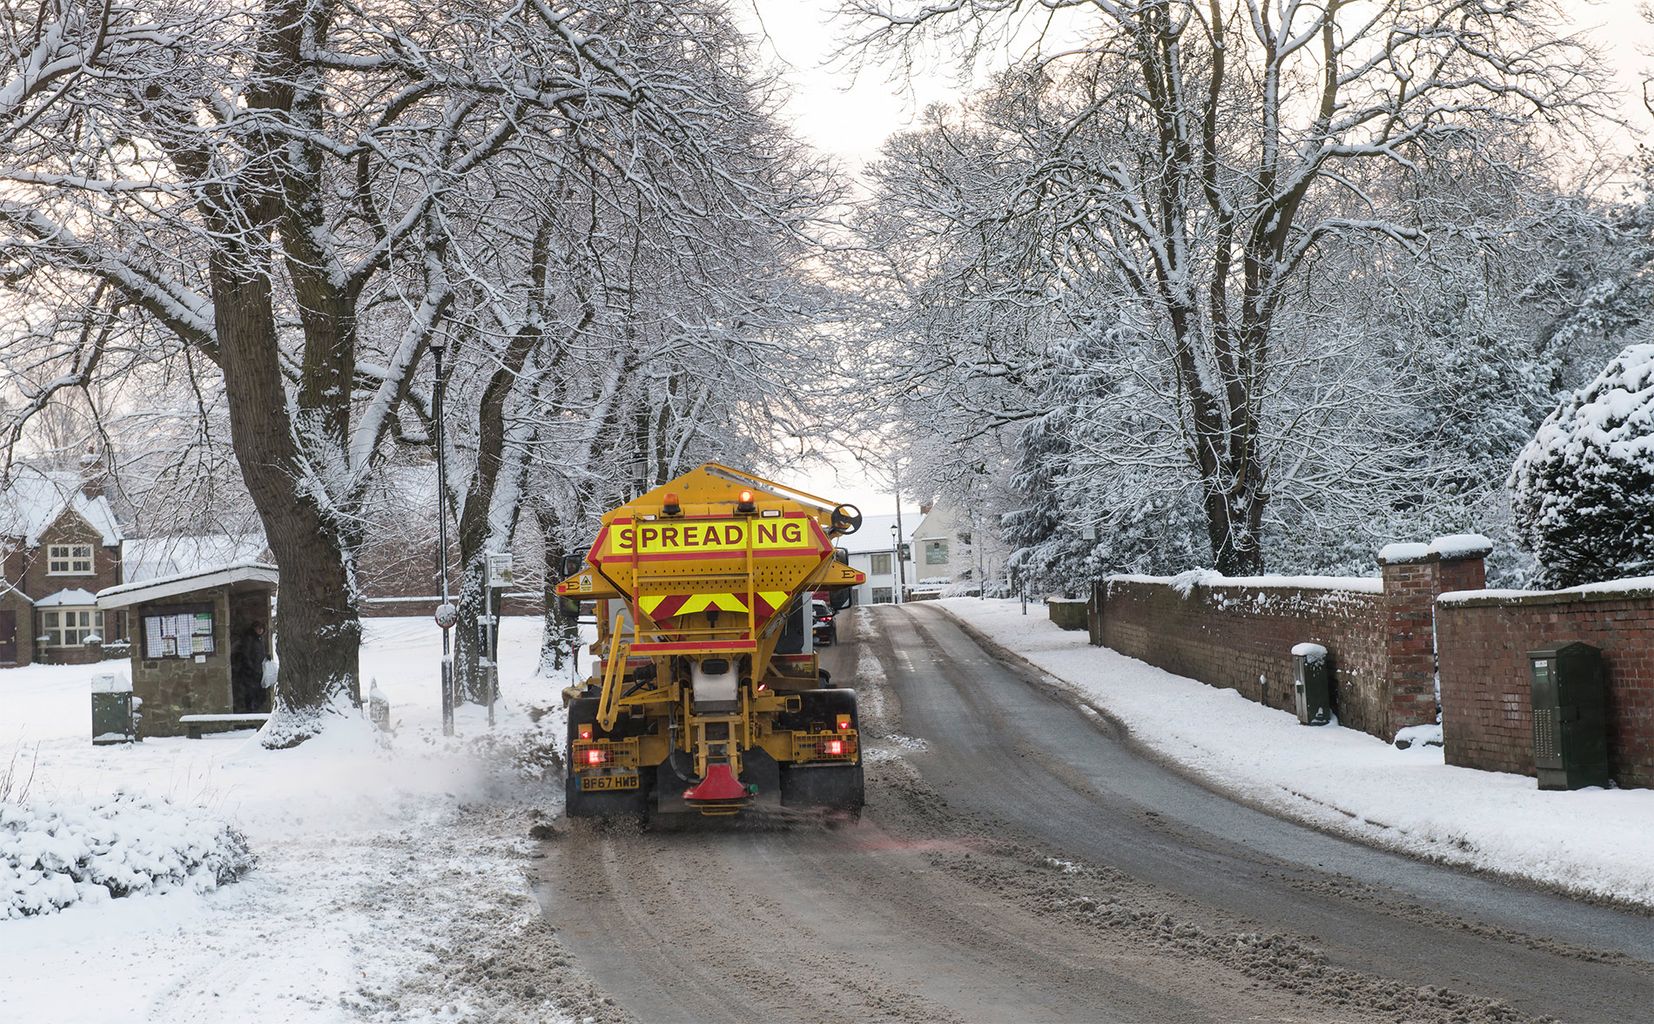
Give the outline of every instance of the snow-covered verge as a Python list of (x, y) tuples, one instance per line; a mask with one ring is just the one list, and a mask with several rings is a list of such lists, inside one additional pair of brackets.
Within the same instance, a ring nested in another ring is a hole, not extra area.
[(1024, 617), (1017, 602), (950, 598), (936, 604), (968, 626), (1079, 692), (1089, 703), (1124, 724), (1138, 742), (1236, 797), (1323, 829), (1412, 855), (1525, 879), (1577, 895), (1654, 907), (1654, 790), (1539, 791), (1530, 777), (1447, 766), (1440, 747), (1416, 743), (1405, 751), (1349, 728), (1300, 726), (1294, 716), (1253, 703), (1232, 692), (1172, 674), (1104, 648), (1090, 646), (1084, 633), (1059, 630), (1036, 606)]
[(171, 801), (171, 816), (236, 829), (258, 863), (232, 885), (166, 885), (165, 891), (71, 906), (58, 913), (0, 922), (0, 1019), (79, 1021), (557, 1021), (565, 1019), (550, 985), (505, 977), (499, 957), (545, 931), (530, 891), (531, 827), (562, 803), (547, 756), (563, 726), (557, 693), (564, 681), (536, 678), (539, 620), (507, 619), (502, 629), (502, 701), (492, 734), (480, 708), (461, 709), (456, 738), (441, 736), (438, 700), (438, 631), (425, 619), (368, 619), (362, 659), (364, 684), (371, 679), (390, 702), (394, 737), (381, 737), (363, 721), (344, 722), (294, 750), (265, 751), (248, 732), (104, 747), (91, 746), (87, 667), (37, 666), (0, 672), (0, 764), (15, 758), (27, 766), (29, 805), (62, 809), (107, 805), (122, 791), (135, 806)]
[(92, 804), (70, 805), (27, 799), (14, 803), (0, 802), (0, 920), (50, 913), (81, 902), (96, 902), (135, 894), (170, 891), (185, 887), (204, 893), (241, 876), (253, 865), (244, 837), (214, 817), (163, 799), (150, 799), (126, 792)]

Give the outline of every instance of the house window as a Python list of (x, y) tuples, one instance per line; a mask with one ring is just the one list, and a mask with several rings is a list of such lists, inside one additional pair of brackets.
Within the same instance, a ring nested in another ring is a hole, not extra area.
[(41, 612), (41, 634), (47, 647), (69, 647), (80, 646), (88, 636), (94, 632), (95, 610), (90, 608), (61, 608)]
[(869, 575), (889, 575), (891, 571), (891, 554), (887, 552), (871, 554)]
[(893, 588), (889, 587), (873, 587), (871, 591), (873, 604), (887, 604), (892, 603), (893, 597)]
[(88, 544), (60, 545), (48, 545), (48, 575), (94, 575), (93, 560), (93, 546)]
[(948, 541), (944, 540), (933, 540), (924, 542), (925, 565), (945, 565), (949, 562)]

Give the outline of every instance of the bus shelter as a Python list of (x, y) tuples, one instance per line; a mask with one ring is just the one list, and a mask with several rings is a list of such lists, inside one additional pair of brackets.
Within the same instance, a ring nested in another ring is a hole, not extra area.
[[(271, 654), (272, 618), (278, 575), (274, 565), (246, 562), (108, 588), (97, 594), (97, 606), (104, 610), (127, 610), (131, 644), (131, 678), (134, 696), (141, 698), (142, 736), (179, 736), (191, 731), (183, 716), (232, 716), (257, 709), (237, 706), (234, 674), (241, 646), (256, 637), (265, 658)], [(213, 722), (207, 730), (237, 727), (233, 721)], [(263, 626), (261, 638), (254, 627)]]

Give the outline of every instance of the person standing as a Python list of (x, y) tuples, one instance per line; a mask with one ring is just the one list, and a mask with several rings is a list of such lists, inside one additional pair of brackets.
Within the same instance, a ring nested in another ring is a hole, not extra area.
[(265, 624), (257, 622), (248, 629), (237, 643), (232, 653), (232, 688), (236, 711), (244, 713), (269, 711), (268, 695), (263, 683), (264, 666), (268, 655)]

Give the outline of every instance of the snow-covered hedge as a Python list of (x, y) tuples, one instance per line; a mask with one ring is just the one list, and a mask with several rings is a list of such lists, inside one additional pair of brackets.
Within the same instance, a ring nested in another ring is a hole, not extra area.
[(254, 862), (243, 836), (206, 812), (132, 794), (122, 793), (91, 805), (74, 805), (35, 800), (0, 802), (0, 920), (55, 912), (75, 903), (184, 888), (206, 891), (239, 878)]

